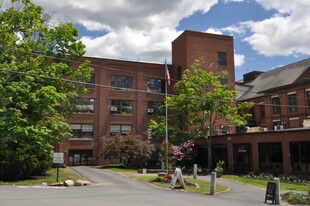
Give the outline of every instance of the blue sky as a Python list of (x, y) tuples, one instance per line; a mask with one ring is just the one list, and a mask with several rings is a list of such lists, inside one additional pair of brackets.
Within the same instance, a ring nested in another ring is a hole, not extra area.
[(236, 80), (242, 79), (242, 75), (253, 70), (266, 71), (310, 57), (310, 0), (181, 0), (177, 1), (165, 0), (116, 0), (112, 1), (104, 0), (44, 0), (33, 0), (34, 2), (43, 6), (45, 10), (54, 13), (55, 17), (69, 21), (73, 21), (80, 30), (79, 38), (86, 46), (88, 56), (151, 62), (164, 62), (164, 58), (171, 59), (171, 42), (185, 30), (215, 33), (234, 36)]

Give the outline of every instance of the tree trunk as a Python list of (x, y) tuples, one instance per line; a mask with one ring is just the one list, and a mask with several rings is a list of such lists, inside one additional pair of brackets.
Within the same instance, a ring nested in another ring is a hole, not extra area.
[(211, 169), (212, 165), (212, 146), (211, 139), (211, 135), (209, 135), (207, 141), (207, 151), (208, 159), (207, 157), (208, 161), (208, 169), (211, 170), (212, 168)]

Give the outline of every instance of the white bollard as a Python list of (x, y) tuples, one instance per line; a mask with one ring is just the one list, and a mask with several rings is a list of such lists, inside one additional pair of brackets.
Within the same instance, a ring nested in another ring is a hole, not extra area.
[(280, 182), (279, 178), (274, 178), (274, 181), (276, 184), (275, 199), (275, 203), (276, 205), (280, 205)]
[(216, 172), (212, 172), (211, 175), (211, 180), (210, 191), (210, 195), (215, 195), (216, 189)]
[(197, 164), (194, 164), (193, 167), (193, 179), (197, 179)]

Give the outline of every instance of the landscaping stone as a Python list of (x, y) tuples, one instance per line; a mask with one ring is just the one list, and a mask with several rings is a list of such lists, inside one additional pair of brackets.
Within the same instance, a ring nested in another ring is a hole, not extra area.
[(64, 186), (68, 187), (73, 186), (75, 185), (73, 180), (65, 180), (64, 182)]
[(74, 182), (74, 186), (85, 186), (90, 185), (90, 182), (89, 181), (77, 180)]

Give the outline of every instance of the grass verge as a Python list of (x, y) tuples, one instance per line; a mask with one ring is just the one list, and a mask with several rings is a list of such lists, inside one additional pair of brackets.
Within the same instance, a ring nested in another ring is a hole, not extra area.
[(124, 166), (117, 164), (113, 164), (109, 165), (105, 165), (96, 167), (100, 169), (105, 169), (113, 172), (124, 173), (137, 173), (137, 169), (127, 169), (122, 167)]
[[(185, 178), (185, 181), (188, 182), (192, 183), (196, 183), (200, 186), (198, 187), (191, 185), (187, 185), (185, 190), (183, 189), (181, 185), (176, 185), (174, 189), (177, 190), (181, 190), (191, 192), (201, 193), (206, 194), (210, 194), (210, 182), (189, 178)], [(157, 177), (155, 176), (131, 176), (131, 177), (148, 183), (162, 188), (169, 188), (170, 182), (155, 182), (155, 181)], [(216, 187), (216, 193), (227, 191), (230, 188), (220, 185), (217, 184)]]
[[(222, 176), (223, 179), (229, 180), (237, 182), (251, 185), (259, 187), (266, 188), (268, 180), (264, 180), (247, 178), (243, 177), (235, 176)], [(282, 190), (299, 191), (307, 191), (307, 188), (310, 186), (294, 184), (284, 183), (280, 183), (280, 189)]]
[[(50, 169), (52, 170), (47, 171), (46, 175), (33, 177), (30, 179), (16, 181), (12, 181), (6, 182), (0, 181), (0, 184), (5, 185), (40, 185), (44, 182), (48, 183), (46, 184), (51, 184), (56, 183), (57, 169), (55, 168)], [(58, 182), (62, 182), (65, 180), (79, 180), (77, 179), (85, 180), (85, 179), (68, 167), (64, 168), (59, 168), (59, 178)]]

